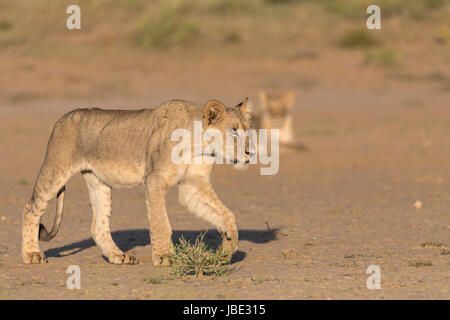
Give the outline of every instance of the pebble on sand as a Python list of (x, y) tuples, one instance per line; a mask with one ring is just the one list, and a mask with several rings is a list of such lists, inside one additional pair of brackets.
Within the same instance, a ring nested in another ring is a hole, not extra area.
[(414, 204), (414, 207), (419, 210), (420, 209), (421, 209), (423, 203), (421, 201), (417, 200)]

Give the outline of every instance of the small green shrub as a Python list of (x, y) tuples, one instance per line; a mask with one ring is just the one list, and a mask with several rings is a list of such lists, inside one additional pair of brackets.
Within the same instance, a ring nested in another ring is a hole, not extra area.
[(254, 13), (256, 6), (254, 1), (244, 0), (246, 1), (238, 0), (218, 0), (210, 2), (209, 11), (216, 14), (225, 15), (233, 15), (245, 13)]
[(144, 282), (148, 284), (162, 284), (162, 280), (159, 278), (147, 278), (143, 280), (145, 281)]
[(238, 43), (242, 41), (242, 38), (239, 33), (232, 31), (234, 32), (230, 32), (226, 34), (225, 34), (224, 38), (224, 42), (229, 43)]
[(328, 12), (336, 14), (345, 18), (358, 18), (365, 17), (366, 13), (366, 7), (364, 7), (364, 3), (359, 2), (352, 0), (338, 0), (334, 1), (327, 1), (326, 8)]
[(270, 4), (282, 4), (296, 2), (299, 0), (264, 0), (265, 3)]
[(12, 28), (12, 24), (8, 21), (2, 20), (0, 22), (0, 31), (7, 31), (11, 29)]
[(169, 260), (173, 269), (173, 273), (177, 276), (182, 277), (188, 275), (213, 275), (220, 276), (229, 271), (229, 256), (220, 246), (216, 252), (212, 249), (208, 247), (204, 240), (205, 232), (197, 237), (193, 244), (186, 240), (183, 236), (179, 238), (179, 243), (174, 245), (174, 252), (169, 256)]
[(135, 41), (137, 45), (144, 47), (159, 47), (177, 45), (186, 45), (199, 36), (199, 29), (195, 21), (183, 17), (174, 10), (168, 9), (163, 11), (158, 15), (144, 19), (138, 26), (135, 36)]
[(345, 33), (341, 38), (340, 43), (343, 47), (348, 48), (364, 48), (369, 47), (376, 46), (380, 44), (379, 40), (373, 36), (373, 33), (368, 30), (364, 29), (358, 29), (354, 30), (351, 30)]
[(409, 266), (412, 267), (423, 267), (432, 266), (432, 263), (429, 261), (413, 261), (409, 263)]
[(438, 8), (442, 6), (444, 4), (445, 0), (423, 0), (424, 3), (426, 7), (431, 8)]
[(386, 67), (390, 67), (394, 66), (398, 64), (398, 59), (399, 59), (397, 51), (391, 49), (388, 49), (384, 50), (368, 52), (365, 55), (365, 63), (368, 64), (373, 64), (379, 66)]

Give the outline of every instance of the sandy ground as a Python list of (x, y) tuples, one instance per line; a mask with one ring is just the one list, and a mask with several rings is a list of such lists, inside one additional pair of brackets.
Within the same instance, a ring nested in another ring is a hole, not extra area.
[[(246, 171), (238, 171), (226, 166), (215, 166), (212, 179), (216, 191), (225, 204), (236, 214), (240, 230), (239, 250), (232, 260), (233, 273), (217, 278), (195, 278), (175, 279), (168, 268), (152, 267), (148, 228), (143, 189), (113, 190), (112, 236), (121, 249), (137, 254), (143, 262), (135, 266), (117, 266), (106, 263), (90, 236), (91, 211), (87, 190), (80, 175), (76, 175), (67, 185), (64, 219), (58, 237), (47, 243), (41, 241), (41, 249), (47, 254), (49, 264), (43, 265), (23, 265), (20, 256), (21, 219), (23, 205), (29, 198), (35, 178), (42, 161), (52, 124), (65, 112), (73, 107), (86, 104), (69, 100), (55, 102), (6, 106), (0, 108), (0, 218), (0, 298), (5, 299), (126, 299), (414, 299), (419, 298), (450, 299), (450, 241), (450, 175), (448, 168), (450, 157), (450, 98), (448, 92), (426, 87), (419, 90), (362, 91), (328, 90), (324, 96), (324, 86), (319, 86), (303, 95), (295, 110), (296, 137), (312, 149), (308, 152), (282, 151), (280, 158), (280, 172), (275, 176), (261, 176), (257, 165)], [(206, 240), (214, 246), (220, 237), (209, 225), (189, 214), (177, 202), (177, 192), (175, 188), (167, 196), (168, 211), (174, 232), (173, 239), (183, 236), (191, 238), (210, 227)], [(66, 289), (66, 268), (77, 264), (81, 269), (81, 290)], [(375, 264), (381, 268), (381, 290), (368, 290), (366, 268)], [(160, 100), (130, 101), (124, 98), (125, 105), (154, 107)], [(43, 218), (48, 226), (54, 217), (54, 200)], [(122, 102), (103, 100), (97, 105), (116, 107)], [(424, 203), (420, 210), (414, 206), (416, 200)], [(228, 96), (225, 100), (233, 101), (236, 97)]]

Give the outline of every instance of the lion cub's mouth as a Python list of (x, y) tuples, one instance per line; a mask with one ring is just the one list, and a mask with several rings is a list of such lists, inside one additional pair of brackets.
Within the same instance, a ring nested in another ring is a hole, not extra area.
[[(234, 160), (230, 160), (229, 164), (249, 164), (251, 160), (252, 159), (248, 159), (243, 162), (242, 162), (237, 159), (232, 159)], [(210, 157), (214, 158), (216, 155), (216, 154), (217, 153), (213, 152), (210, 154), (204, 154), (202, 155)]]
[(250, 163), (250, 159), (246, 160), (243, 162), (242, 162), (237, 159), (234, 160), (230, 163), (235, 164), (248, 164)]

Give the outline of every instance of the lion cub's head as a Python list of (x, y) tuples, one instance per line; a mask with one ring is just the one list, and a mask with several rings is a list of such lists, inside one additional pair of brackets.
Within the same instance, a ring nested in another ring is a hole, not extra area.
[(234, 163), (236, 168), (243, 168), (252, 160), (255, 155), (254, 147), (247, 134), (250, 127), (251, 110), (252, 106), (247, 97), (245, 100), (234, 107), (227, 107), (219, 101), (215, 100), (208, 101), (203, 108), (203, 125), (204, 129), (215, 133), (209, 142), (216, 140), (219, 135), (222, 137), (222, 143), (216, 144), (216, 148), (212, 153), (213, 156), (222, 158), (223, 163)]
[(264, 126), (273, 129), (281, 129), (285, 125), (289, 118), (292, 114), (292, 110), (295, 100), (295, 94), (291, 91), (281, 94), (269, 94), (265, 92), (260, 92), (260, 97), (262, 113), (265, 122)]

